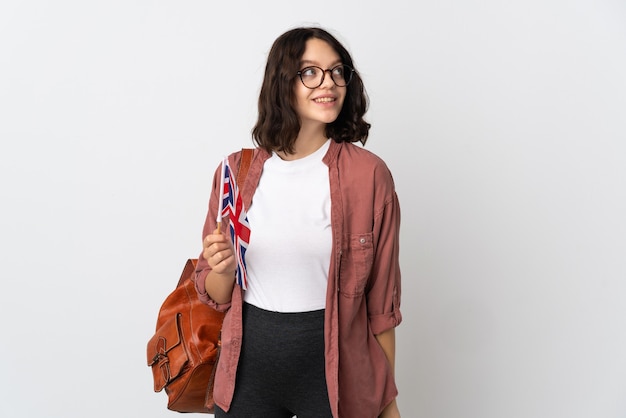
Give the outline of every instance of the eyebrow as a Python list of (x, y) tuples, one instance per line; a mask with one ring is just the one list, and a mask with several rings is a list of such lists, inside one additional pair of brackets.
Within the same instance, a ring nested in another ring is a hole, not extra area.
[[(301, 60), (301, 65), (320, 65), (320, 63), (316, 61), (308, 60)], [(341, 64), (343, 60), (339, 59), (338, 59), (331, 64), (331, 68), (338, 64)]]

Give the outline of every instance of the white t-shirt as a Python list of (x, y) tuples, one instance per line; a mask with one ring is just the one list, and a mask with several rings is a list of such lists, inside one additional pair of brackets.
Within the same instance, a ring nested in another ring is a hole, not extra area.
[(247, 213), (251, 231), (250, 240), (246, 253), (246, 262), (249, 286), (244, 295), (244, 301), (266, 310), (280, 312), (304, 312), (325, 308), (327, 283), (332, 243), (330, 207), (330, 188), (328, 168), (322, 161), (329, 147), (329, 140), (319, 150), (303, 158), (291, 161), (284, 161), (275, 153), (265, 162), (260, 180)]

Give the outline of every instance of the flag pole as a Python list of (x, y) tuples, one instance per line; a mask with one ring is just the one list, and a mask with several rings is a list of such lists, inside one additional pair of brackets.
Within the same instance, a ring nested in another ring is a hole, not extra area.
[(222, 220), (223, 202), (224, 195), (225, 173), (226, 157), (223, 157), (221, 168), (220, 187), (220, 191), (218, 203), (218, 211), (216, 221), (217, 227), (217, 233), (221, 233)]

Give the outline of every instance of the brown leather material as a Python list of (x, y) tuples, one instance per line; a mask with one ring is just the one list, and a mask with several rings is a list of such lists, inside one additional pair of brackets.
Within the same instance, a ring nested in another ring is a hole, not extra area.
[[(147, 345), (147, 365), (152, 368), (155, 392), (165, 391), (168, 397), (168, 409), (181, 412), (214, 413), (213, 390), (214, 375), (219, 355), (221, 328), (225, 313), (219, 312), (200, 301), (195, 288), (195, 270), (198, 259), (187, 259), (176, 288), (164, 301), (159, 311), (155, 333)], [(253, 149), (242, 149), (242, 156), (237, 176), (237, 184), (242, 190), (253, 155)]]
[(240, 163), (239, 170), (237, 174), (237, 178), (236, 179), (238, 187), (243, 190), (245, 179), (253, 157), (254, 150), (249, 148), (243, 148)]
[(152, 368), (155, 393), (164, 389), (168, 396), (168, 409), (180, 412), (191, 412), (212, 413), (214, 405), (211, 392), (207, 393), (209, 382), (218, 357), (219, 339), (224, 313), (217, 311), (200, 301), (196, 293), (194, 280), (196, 259), (188, 259), (185, 265), (177, 287), (166, 299), (162, 305), (157, 319), (156, 332), (147, 345), (147, 364)]

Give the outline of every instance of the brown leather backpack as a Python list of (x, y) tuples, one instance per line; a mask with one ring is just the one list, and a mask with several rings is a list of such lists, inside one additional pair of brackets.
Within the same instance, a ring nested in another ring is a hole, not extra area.
[(186, 263), (176, 289), (166, 298), (159, 312), (155, 333), (147, 345), (148, 366), (152, 368), (155, 393), (165, 389), (168, 396), (168, 409), (180, 412), (194, 412), (213, 413), (212, 390), (209, 390), (218, 356), (219, 340), (224, 313), (217, 311), (200, 301), (196, 293), (194, 280), (196, 259), (189, 259)]
[[(176, 288), (164, 301), (159, 311), (155, 333), (147, 345), (147, 363), (152, 369), (155, 393), (164, 389), (168, 396), (168, 409), (181, 412), (213, 413), (214, 408), (213, 393), (213, 382), (216, 365), (219, 357), (220, 337), (224, 313), (219, 312), (200, 301), (195, 288), (195, 270), (198, 259), (188, 259), (186, 263)], [(253, 154), (253, 149), (243, 149), (241, 162), (237, 175), (237, 182), (242, 188)]]

